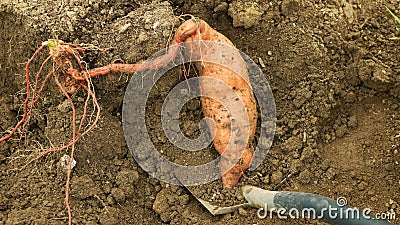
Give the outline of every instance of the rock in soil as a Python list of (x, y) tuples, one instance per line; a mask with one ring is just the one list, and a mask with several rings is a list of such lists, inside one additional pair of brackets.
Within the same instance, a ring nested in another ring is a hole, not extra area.
[(233, 0), (229, 5), (228, 14), (232, 17), (233, 21), (233, 26), (236, 27), (243, 27), (247, 29), (254, 26), (258, 24), (264, 11), (263, 10), (260, 6), (260, 5), (253, 1), (241, 0)]

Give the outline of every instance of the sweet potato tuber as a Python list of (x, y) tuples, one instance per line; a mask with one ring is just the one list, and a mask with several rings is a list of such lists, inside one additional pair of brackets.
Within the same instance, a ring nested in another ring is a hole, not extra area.
[[(252, 140), (255, 133), (257, 118), (256, 102), (253, 93), (249, 80), (246, 64), (238, 51), (230, 40), (220, 33), (210, 27), (207, 23), (202, 20), (196, 19), (190, 19), (182, 24), (176, 31), (174, 41), (176, 43), (185, 42), (185, 53), (190, 56), (200, 59), (196, 65), (202, 77), (208, 77), (217, 79), (223, 82), (235, 91), (244, 105), (247, 112), (248, 118), (246, 122), (240, 121), (234, 121), (231, 114), (218, 100), (226, 97), (224, 93), (219, 92), (220, 88), (220, 84), (207, 81), (200, 81), (200, 89), (203, 95), (213, 93), (213, 96), (218, 95), (218, 99), (202, 96), (201, 101), (204, 114), (213, 120), (214, 124), (210, 121), (208, 122), (211, 132), (215, 134), (213, 141), (215, 149), (221, 154), (220, 167), (221, 172), (231, 168), (228, 172), (222, 175), (223, 185), (225, 189), (230, 189), (237, 184), (243, 173), (250, 165), (252, 158), (252, 153), (249, 149), (249, 144)], [(221, 49), (209, 49), (213, 47), (205, 45), (201, 48), (202, 41), (212, 41), (232, 46), (233, 51), (223, 52), (219, 52)], [(230, 60), (229, 64), (233, 68), (227, 68), (219, 64), (200, 60), (202, 59), (215, 58), (209, 54), (219, 54), (227, 60)], [(248, 135), (243, 136), (237, 135), (233, 146), (229, 145), (230, 150), (227, 148), (235, 128), (248, 129)], [(234, 101), (240, 99), (231, 99)]]
[[(213, 82), (208, 79), (200, 79), (200, 89), (202, 93), (201, 101), (204, 114), (209, 118), (208, 123), (210, 130), (214, 135), (213, 143), (217, 151), (221, 154), (220, 167), (224, 189), (229, 189), (236, 185), (246, 169), (250, 166), (253, 154), (249, 149), (249, 145), (255, 134), (257, 115), (256, 103), (250, 83), (246, 64), (239, 52), (228, 38), (210, 27), (207, 23), (199, 19), (190, 19), (183, 23), (177, 30), (168, 50), (165, 54), (139, 64), (113, 64), (88, 70), (84, 70), (77, 56), (82, 55), (84, 49), (78, 46), (61, 42), (47, 41), (53, 60), (65, 78), (63, 83), (69, 93), (73, 93), (80, 86), (86, 89), (86, 83), (93, 77), (114, 72), (136, 72), (140, 70), (158, 69), (173, 61), (182, 49), (187, 57), (197, 60), (196, 65), (202, 77), (218, 79), (220, 82)], [(241, 102), (242, 107), (233, 111), (224, 105), (221, 99), (232, 106), (235, 101)], [(246, 112), (246, 117), (241, 116), (237, 117), (236, 111)], [(73, 58), (78, 62), (79, 68), (74, 67)], [(225, 92), (221, 82), (231, 90)], [(225, 63), (219, 64), (215, 62), (222, 59)], [(218, 43), (221, 45), (215, 45), (211, 43)], [(230, 65), (228, 69), (225, 65)], [(235, 93), (235, 97), (230, 92)]]

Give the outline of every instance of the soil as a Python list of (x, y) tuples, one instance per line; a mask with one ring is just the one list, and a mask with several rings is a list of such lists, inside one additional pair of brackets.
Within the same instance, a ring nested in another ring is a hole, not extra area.
[[(64, 0), (51, 1), (43, 0), (27, 2), (6, 0), (0, 3), (0, 131), (3, 135), (17, 123), (24, 98), (24, 65), (43, 41), (56, 37), (66, 42), (93, 44), (108, 51), (90, 51), (84, 58), (90, 68), (101, 66), (116, 60), (132, 63), (144, 60), (166, 46), (172, 33), (180, 23), (178, 15), (191, 14), (204, 20), (227, 37), (242, 51), (259, 64), (273, 91), (277, 113), (277, 126), (273, 145), (263, 163), (254, 171), (247, 171), (237, 187), (231, 191), (223, 190), (220, 180), (200, 186), (190, 188), (197, 196), (222, 206), (227, 206), (244, 201), (238, 187), (249, 184), (271, 190), (310, 192), (336, 199), (341, 196), (345, 197), (350, 205), (360, 208), (371, 208), (373, 214), (394, 212), (398, 215), (391, 223), (400, 224), (400, 64), (397, 25), (385, 8), (389, 7), (395, 14), (400, 15), (399, 1), (395, 0), (382, 3), (378, 1), (308, 1), (294, 0), (272, 1), (180, 1), (145, 1), (112, 0), (92, 1)], [(192, 195), (186, 188), (158, 181), (142, 169), (132, 157), (124, 139), (121, 114), (124, 94), (130, 78), (130, 74), (113, 74), (93, 79), (96, 95), (102, 108), (100, 121), (95, 129), (77, 143), (75, 160), (76, 164), (72, 173), (70, 200), (74, 224), (325, 224), (315, 220), (301, 219), (257, 218), (257, 209), (246, 208), (223, 216), (212, 216)], [(57, 152), (34, 162), (22, 170), (18, 170), (42, 149), (65, 143), (70, 136), (70, 109), (65, 106), (65, 98), (50, 79), (26, 131), (24, 145), (20, 147), (17, 135), (0, 145), (0, 224), (66, 224), (69, 218), (64, 204), (66, 171), (58, 161), (70, 151)], [(159, 117), (163, 101), (169, 90), (186, 78), (181, 68), (175, 68), (157, 82), (148, 99), (146, 119), (147, 127), (155, 147), (173, 162), (189, 165), (198, 165), (218, 157), (211, 145), (202, 152), (188, 153), (175, 147), (165, 139)], [(199, 99), (193, 99), (181, 111), (181, 128), (190, 138), (199, 135), (198, 123), (202, 115)], [(81, 89), (73, 97), (79, 106), (85, 94)], [(47, 56), (42, 54), (33, 66), (33, 72)], [(197, 76), (194, 68), (190, 76)]]

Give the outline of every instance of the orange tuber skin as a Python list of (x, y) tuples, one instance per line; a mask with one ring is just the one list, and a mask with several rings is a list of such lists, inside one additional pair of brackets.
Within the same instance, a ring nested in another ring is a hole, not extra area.
[[(202, 108), (205, 116), (213, 119), (215, 126), (209, 123), (209, 127), (212, 133), (215, 133), (213, 143), (216, 150), (221, 154), (220, 167), (221, 171), (225, 171), (229, 168), (228, 172), (222, 175), (222, 181), (225, 189), (230, 189), (237, 184), (243, 173), (250, 165), (252, 158), (252, 153), (249, 149), (249, 144), (254, 137), (258, 115), (256, 107), (256, 103), (249, 80), (246, 64), (238, 51), (229, 51), (226, 58), (231, 58), (232, 62), (230, 63), (240, 74), (235, 73), (232, 69), (213, 63), (200, 61), (196, 64), (201, 76), (215, 78), (220, 80), (233, 89), (243, 102), (248, 115), (248, 124), (242, 124), (244, 129), (249, 129), (249, 135), (241, 138), (239, 141), (246, 143), (243, 152), (243, 145), (232, 147), (238, 149), (226, 149), (230, 140), (232, 131), (232, 123), (230, 114), (220, 102), (214, 99), (207, 97), (201, 97)], [(187, 43), (191, 41), (212, 41), (222, 43), (234, 47), (233, 43), (223, 35), (210, 27), (204, 20), (191, 19), (183, 23), (177, 30), (174, 40), (182, 41)], [(199, 51), (197, 46), (185, 45), (185, 50), (191, 54), (201, 54), (196, 56), (201, 59), (211, 58), (210, 54), (217, 54), (212, 49), (204, 48)], [(219, 85), (208, 82), (200, 82), (200, 89), (202, 93), (214, 93), (222, 98), (224, 93), (218, 93)], [(234, 164), (235, 160), (238, 163)]]

